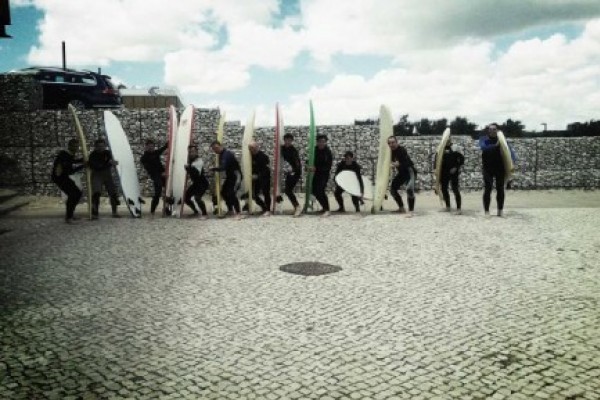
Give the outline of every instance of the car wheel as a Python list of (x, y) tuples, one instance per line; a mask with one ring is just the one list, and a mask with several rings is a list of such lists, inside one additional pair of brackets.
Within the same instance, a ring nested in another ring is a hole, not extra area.
[(70, 104), (75, 108), (78, 110), (83, 110), (86, 108), (84, 102), (80, 100), (73, 100), (68, 104)]

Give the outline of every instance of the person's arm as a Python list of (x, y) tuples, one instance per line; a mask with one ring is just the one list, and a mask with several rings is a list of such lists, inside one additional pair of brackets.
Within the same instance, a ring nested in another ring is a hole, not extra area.
[(516, 153), (514, 151), (511, 145), (507, 142), (507, 145), (509, 149), (513, 163), (516, 163), (517, 161)]
[(492, 143), (490, 142), (488, 137), (484, 135), (479, 138), (479, 145), (481, 150), (485, 152), (485, 151), (489, 151), (492, 150), (497, 147), (498, 143)]
[(326, 150), (326, 170), (329, 171), (331, 170), (333, 163), (333, 155), (329, 147), (327, 147)]
[(341, 162), (337, 164), (334, 176), (336, 176), (341, 172), (343, 164), (343, 162)]
[(215, 172), (220, 171), (226, 171), (226, 170), (229, 166), (231, 162), (231, 157), (234, 155), (228, 151), (227, 152), (223, 151), (219, 156), (219, 166), (217, 167), (210, 168), (210, 170)]

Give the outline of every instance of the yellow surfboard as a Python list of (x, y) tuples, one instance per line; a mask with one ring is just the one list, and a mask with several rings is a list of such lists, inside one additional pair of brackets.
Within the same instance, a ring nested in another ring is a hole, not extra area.
[(254, 134), (255, 112), (254, 112), (248, 120), (244, 130), (242, 142), (242, 164), (241, 166), (243, 178), (243, 184), (247, 194), (248, 194), (248, 214), (250, 215), (254, 212), (252, 180), (253, 173), (252, 168), (252, 157), (248, 146), (253, 140)]
[(508, 182), (512, 175), (514, 167), (510, 150), (506, 139), (502, 131), (498, 131), (497, 134), (501, 154), (505, 172), (505, 177), (504, 182), (505, 188)]
[(383, 104), (380, 109), (380, 116), (379, 129), (380, 133), (376, 175), (375, 180), (375, 187), (372, 213), (377, 213), (380, 211), (389, 183), (391, 160), (391, 151), (387, 142), (388, 137), (393, 136), (393, 122), (389, 108)]
[(441, 190), (441, 180), (442, 166), (444, 151), (448, 142), (450, 139), (450, 135), (451, 133), (450, 128), (446, 128), (442, 136), (442, 138), (436, 152), (435, 175), (435, 190), (438, 195), (441, 204), (443, 204), (443, 196)]
[(68, 107), (73, 117), (80, 144), (84, 162), (86, 166), (85, 168), (86, 188), (87, 199), (88, 209), (88, 217), (91, 221), (92, 217), (92, 194), (91, 175), (91, 171), (88, 165), (89, 157), (86, 138), (79, 119), (78, 117), (76, 108), (75, 108), (70, 103)]

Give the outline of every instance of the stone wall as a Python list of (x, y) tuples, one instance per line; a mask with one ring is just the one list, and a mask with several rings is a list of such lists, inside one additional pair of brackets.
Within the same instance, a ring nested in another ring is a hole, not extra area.
[(22, 75), (0, 74), (0, 113), (15, 111), (32, 111), (41, 108), (43, 97), (43, 90), (41, 84), (28, 75)]
[[(70, 113), (66, 111), (37, 111), (33, 112), (11, 111), (1, 111), (0, 116), (0, 187), (10, 187), (27, 194), (58, 195), (60, 191), (50, 182), (50, 171), (55, 154), (66, 145), (67, 141), (75, 136), (75, 127)], [(516, 189), (561, 188), (600, 188), (600, 137), (583, 137), (579, 138), (559, 138), (515, 139), (510, 141), (519, 157), (519, 169), (515, 175), (512, 187)], [(327, 134), (336, 162), (340, 161), (345, 151), (350, 150), (354, 152), (366, 175), (373, 177), (376, 163), (378, 128), (374, 126), (318, 126), (317, 133)], [(127, 110), (115, 112), (128, 136), (137, 161), (142, 156), (144, 140), (151, 137), (162, 143), (166, 140), (168, 117), (166, 109), (141, 110)], [(406, 146), (418, 170), (417, 188), (421, 190), (431, 190), (433, 180), (432, 163), (439, 137), (418, 137), (400, 138), (401, 143)], [(482, 185), (481, 172), (481, 157), (477, 142), (469, 137), (453, 137), (454, 141), (466, 157), (466, 164), (461, 175), (461, 187), (467, 190), (480, 189)], [(193, 135), (200, 148), (200, 152), (206, 163), (213, 163), (214, 156), (209, 149), (219, 118), (219, 111), (214, 109), (196, 109)], [(104, 134), (102, 111), (90, 110), (80, 112), (80, 119), (88, 138), (88, 145)], [(243, 127), (227, 124), (224, 144), (240, 156)], [(302, 158), (305, 159), (308, 131), (308, 126), (288, 126), (285, 131), (293, 134)], [(256, 138), (268, 155), (272, 158), (274, 128), (258, 127), (255, 132)], [(140, 179), (145, 195), (151, 193), (151, 184), (138, 162)]]

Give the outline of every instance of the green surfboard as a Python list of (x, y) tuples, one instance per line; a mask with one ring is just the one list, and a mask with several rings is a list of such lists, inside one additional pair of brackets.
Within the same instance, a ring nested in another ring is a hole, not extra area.
[(309, 170), (314, 167), (315, 161), (316, 134), (316, 130), (314, 116), (313, 105), (311, 100), (310, 102), (310, 123), (308, 143), (307, 151), (308, 157), (306, 178), (305, 193), (305, 199), (304, 212), (307, 212), (308, 208), (312, 209), (312, 202), (311, 202), (314, 173)]

